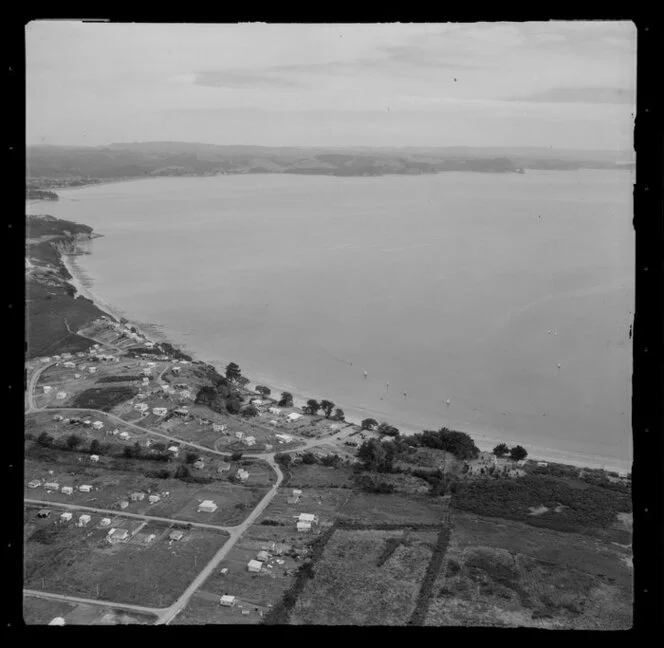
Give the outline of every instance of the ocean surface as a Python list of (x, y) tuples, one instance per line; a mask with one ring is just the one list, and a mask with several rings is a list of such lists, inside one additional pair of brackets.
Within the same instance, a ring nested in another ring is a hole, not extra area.
[(61, 190), (59, 203), (30, 202), (29, 210), (91, 225), (102, 237), (89, 244), (91, 254), (76, 258), (91, 290), (122, 313), (222, 369), (230, 361), (237, 362), (253, 383), (266, 384), (276, 393), (285, 388), (302, 398), (328, 398), (355, 417), (373, 416), (408, 430), (435, 429), (444, 426), (469, 432), (485, 448), (495, 441), (523, 444), (531, 455), (630, 469), (631, 457), (631, 391), (632, 347), (629, 331), (634, 309), (634, 234), (632, 226), (632, 172), (582, 170), (578, 171), (529, 171), (525, 175), (469, 173), (347, 178), (276, 175), (221, 176), (202, 178), (160, 178)]

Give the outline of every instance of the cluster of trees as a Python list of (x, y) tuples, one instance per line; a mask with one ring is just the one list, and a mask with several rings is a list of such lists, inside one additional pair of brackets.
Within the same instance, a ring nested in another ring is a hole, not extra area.
[(407, 437), (407, 441), (409, 445), (426, 447), (443, 450), (449, 452), (459, 459), (475, 459), (479, 454), (479, 450), (470, 436), (466, 433), (450, 430), (444, 427), (437, 431), (427, 431)]
[[(321, 409), (326, 418), (332, 418), (333, 420), (342, 421), (345, 419), (345, 414), (342, 409), (338, 408), (335, 409), (335, 403), (329, 400), (324, 399), (319, 402), (314, 399), (309, 399), (304, 409), (306, 414), (316, 415)], [(334, 409), (334, 415), (331, 414)]]
[[(83, 451), (92, 454), (103, 454), (108, 451), (109, 447), (107, 444), (102, 444), (98, 439), (92, 439), (88, 447), (83, 449), (84, 442), (83, 438), (76, 434), (72, 434), (65, 438), (64, 444), (57, 444), (62, 449), (73, 451)], [(44, 431), (37, 438), (37, 443), (43, 447), (56, 447), (56, 442), (53, 436)]]
[(361, 421), (361, 429), (378, 432), (382, 436), (390, 436), (395, 437), (400, 435), (399, 429), (385, 422), (378, 423), (377, 419), (370, 418), (366, 418)]
[(286, 391), (281, 392), (281, 397), (278, 403), (279, 406), (288, 407), (293, 407), (293, 397), (291, 393)]
[(509, 455), (510, 459), (517, 461), (524, 460), (528, 455), (527, 451), (523, 447), (519, 445), (514, 446), (510, 449), (505, 443), (499, 443), (493, 450), (493, 454), (498, 457), (504, 457)]
[(386, 473), (396, 472), (394, 468), (394, 462), (404, 454), (409, 452), (409, 446), (400, 436), (391, 441), (381, 441), (374, 439), (367, 440), (359, 447), (357, 455), (362, 462), (365, 470)]

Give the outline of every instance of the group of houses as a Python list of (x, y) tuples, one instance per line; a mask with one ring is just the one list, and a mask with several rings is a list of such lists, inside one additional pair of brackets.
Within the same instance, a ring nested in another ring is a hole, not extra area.
[[(86, 527), (90, 522), (92, 518), (89, 514), (82, 514), (78, 516), (77, 525), (79, 527)], [(65, 523), (71, 521), (73, 518), (73, 514), (68, 511), (62, 513), (59, 517), (60, 522)], [(38, 511), (37, 517), (43, 519), (49, 518), (51, 514), (51, 510), (44, 508)]]
[[(84, 493), (89, 493), (93, 490), (93, 486), (90, 484), (84, 484), (77, 486), (66, 485), (60, 486), (59, 482), (49, 481), (51, 482), (44, 481), (43, 484), (44, 490), (48, 492), (60, 492), (66, 495), (72, 495), (77, 490)], [(42, 480), (34, 479), (28, 482), (27, 487), (31, 489), (35, 489), (42, 486)]]

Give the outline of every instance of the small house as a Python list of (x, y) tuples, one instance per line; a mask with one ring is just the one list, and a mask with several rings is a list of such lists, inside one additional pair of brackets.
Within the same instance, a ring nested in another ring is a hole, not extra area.
[(118, 505), (121, 510), (127, 509), (129, 505), (129, 501), (125, 500), (121, 501), (120, 501)]
[(82, 492), (88, 493), (91, 492), (92, 488), (92, 485), (88, 484), (84, 484), (80, 486), (79, 487), (79, 491)]
[(260, 572), (263, 566), (263, 563), (257, 560), (250, 560), (248, 563), (248, 571), (253, 572)]
[(142, 501), (145, 497), (145, 493), (140, 491), (136, 492), (131, 493), (130, 498), (133, 501)]
[(220, 462), (217, 468), (217, 472), (220, 473), (228, 472), (231, 468), (231, 464), (226, 462)]
[(80, 373), (76, 373), (75, 372), (74, 377), (77, 379), (81, 378), (81, 374)]
[(60, 415), (55, 415), (53, 418), (54, 421), (58, 422), (63, 421), (64, 417)]
[(234, 436), (238, 439), (243, 439), (244, 435), (244, 432), (240, 431), (238, 431), (234, 433)]
[(53, 389), (52, 386), (44, 385), (43, 388), (43, 392), (44, 394), (48, 394), (52, 392)]
[(41, 483), (39, 480), (31, 480), (27, 485), (29, 489), (34, 489), (39, 487)]
[(50, 357), (45, 357), (41, 359), (41, 361), (44, 365), (45, 364), (49, 363), (51, 361)]
[(198, 469), (200, 470), (204, 468), (205, 464), (202, 460), (199, 459), (193, 463), (194, 468)]
[(72, 353), (68, 352), (64, 352), (66, 353), (62, 353), (61, 356), (64, 359), (68, 359), (72, 357)]
[(56, 398), (59, 400), (63, 400), (67, 398), (67, 393), (63, 391), (59, 391), (58, 393), (57, 391)]
[(292, 441), (293, 437), (289, 435), (285, 434), (277, 433), (275, 436), (279, 442), (280, 441), (284, 443), (288, 443)]
[(234, 607), (236, 603), (236, 597), (234, 596), (228, 595), (224, 595), (220, 597), (220, 605), (228, 607)]
[(548, 463), (543, 461), (538, 461), (537, 464), (538, 467), (548, 467)]
[(172, 541), (177, 541), (181, 540), (184, 536), (184, 532), (180, 530), (173, 530), (169, 535), (169, 539)]
[(302, 532), (307, 532), (311, 530), (311, 524), (310, 522), (298, 521), (296, 525), (297, 529), (297, 531)]
[(59, 483), (55, 482), (46, 482), (43, 487), (47, 490), (51, 490), (55, 491), (59, 490)]
[(92, 366), (88, 367), (88, 372), (91, 374), (95, 374), (97, 370), (96, 367)]
[(224, 431), (225, 427), (225, 426), (218, 424), (213, 424), (212, 427), (213, 431), (216, 432), (220, 432)]
[(37, 516), (37, 517), (42, 518), (44, 519), (49, 517), (51, 513), (51, 511), (47, 509), (42, 509), (38, 511)]
[(187, 407), (181, 407), (176, 409), (175, 408), (174, 413), (175, 415), (185, 417), (189, 415), (189, 411)]
[(290, 414), (286, 417), (291, 421), (296, 421), (301, 418), (302, 418), (302, 414), (301, 414), (294, 412)]
[(150, 504), (153, 504), (159, 502), (161, 498), (160, 497), (159, 495), (153, 494), (151, 495), (149, 495), (148, 500)]
[(148, 377), (152, 375), (152, 370), (149, 368), (144, 368), (146, 369), (142, 369), (141, 372), (143, 376)]
[(129, 440), (130, 438), (130, 436), (128, 432), (126, 431), (122, 431), (118, 436), (120, 439), (125, 440)]
[(281, 409), (280, 409), (276, 407), (271, 407), (267, 410), (271, 413), (278, 416), (279, 415), (282, 413)]
[(144, 385), (148, 385), (149, 383), (149, 379), (148, 377), (144, 377), (142, 380), (142, 384)]
[(101, 430), (104, 426), (104, 423), (101, 421), (95, 421), (92, 423), (92, 427), (97, 430)]
[(108, 538), (111, 543), (120, 542), (126, 541), (129, 537), (129, 533), (127, 529), (116, 528), (110, 530), (108, 534)]
[(68, 361), (63, 364), (63, 367), (66, 368), (72, 369), (76, 366), (74, 362)]
[(59, 360), (61, 359), (61, 355), (54, 355), (53, 358), (55, 360)]
[(264, 549), (257, 554), (257, 560), (262, 562), (266, 562), (269, 558), (269, 554)]
[(91, 520), (91, 516), (87, 514), (81, 514), (78, 520), (78, 526), (81, 527), (85, 527)]
[(249, 402), (257, 406), (261, 406), (265, 404), (266, 404), (266, 402), (260, 399), (253, 399)]
[[(163, 407), (156, 407), (152, 409), (152, 413), (157, 416), (165, 416), (167, 413), (167, 408)], [(146, 408), (147, 410), (147, 405)]]
[(215, 502), (211, 500), (205, 500), (199, 504), (198, 508), (198, 512), (213, 513), (217, 510), (217, 506)]
[(276, 420), (271, 420), (270, 419), (269, 424), (275, 427), (277, 427), (279, 424), (280, 423)]
[(236, 473), (236, 477), (240, 480), (242, 481), (246, 481), (248, 479), (249, 475), (249, 474), (246, 470), (242, 469), (238, 469)]
[(244, 443), (248, 446), (252, 446), (256, 444), (256, 440), (254, 436), (247, 436), (246, 438), (245, 436)]
[(99, 455), (93, 454), (94, 455), (90, 455), (90, 460), (92, 463), (96, 463), (99, 462)]
[(168, 451), (176, 455), (179, 453), (179, 447), (174, 445), (169, 447), (168, 446)]
[(111, 522), (111, 518), (103, 518), (100, 523), (100, 526), (105, 527), (110, 526)]
[(67, 522), (71, 520), (73, 516), (71, 512), (65, 512), (60, 515), (60, 518), (61, 522)]
[(72, 495), (74, 491), (73, 487), (69, 486), (63, 486), (61, 490), (61, 491), (63, 494)]
[(270, 444), (265, 444), (265, 451), (271, 451), (273, 448), (274, 447)]
[(300, 513), (297, 517), (298, 521), (307, 523), (311, 524), (312, 523), (316, 523), (318, 522), (318, 518), (319, 517), (314, 514), (304, 513)]
[(138, 403), (134, 405), (134, 410), (141, 412), (143, 412), (147, 411), (149, 407), (148, 404), (144, 403)]
[(172, 366), (172, 372), (177, 375), (180, 374), (181, 369), (182, 368), (178, 366), (174, 366), (173, 368)]

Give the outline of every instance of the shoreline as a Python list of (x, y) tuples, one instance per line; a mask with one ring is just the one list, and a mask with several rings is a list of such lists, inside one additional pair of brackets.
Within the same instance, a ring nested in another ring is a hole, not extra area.
[[(530, 460), (569, 465), (580, 468), (599, 469), (621, 473), (632, 471), (631, 461), (605, 457), (587, 457), (577, 453), (532, 445), (526, 448)], [(147, 333), (145, 323), (142, 327), (136, 323), (126, 314), (106, 302), (86, 285), (92, 281), (74, 259), (75, 255), (66, 255), (62, 254), (63, 263), (73, 278), (69, 281), (79, 294), (89, 299), (100, 309), (117, 320), (126, 319), (145, 337), (157, 343), (165, 342), (174, 343), (163, 333), (155, 336), (154, 332)], [(525, 442), (509, 441), (509, 435), (498, 436), (500, 432), (467, 428), (462, 430), (471, 436), (477, 447), (482, 451), (491, 451), (495, 445), (502, 442), (512, 445)], [(283, 387), (284, 383), (277, 378), (273, 379), (265, 374), (266, 379), (250, 380), (246, 388), (253, 388), (258, 384), (266, 382), (273, 391), (273, 397), (277, 397), (283, 391), (289, 391), (293, 396), (294, 405), (299, 407), (306, 404), (307, 399), (317, 397), (313, 394), (305, 395), (302, 390), (292, 387)], [(345, 421), (359, 426), (363, 418), (376, 418), (377, 414), (370, 409), (352, 405), (344, 407), (342, 403), (336, 403), (346, 414)], [(398, 426), (403, 436), (409, 436), (422, 430), (402, 424)], [(192, 356), (196, 360), (200, 360), (193, 352), (182, 345), (173, 345)], [(223, 367), (214, 367), (219, 371), (223, 374)], [(157, 324), (150, 324), (150, 328), (158, 328)]]

